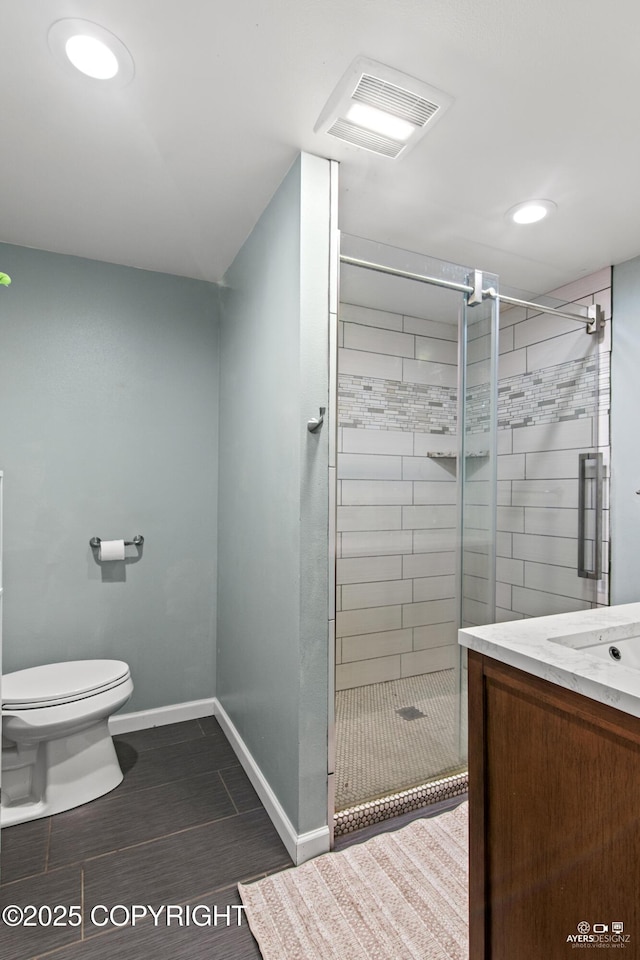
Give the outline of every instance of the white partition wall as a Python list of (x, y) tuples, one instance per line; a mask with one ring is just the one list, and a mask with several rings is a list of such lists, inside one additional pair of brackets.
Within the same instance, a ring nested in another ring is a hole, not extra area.
[[(3, 495), (4, 473), (0, 470), (0, 666), (2, 663), (2, 635), (3, 613)], [(2, 682), (1, 669), (0, 671), (0, 703), (2, 691), (1, 688)], [(0, 859), (0, 883), (1, 881), (1, 857)], [(0, 790), (1, 788), (1, 770), (0, 772)]]
[(225, 277), (221, 338), (217, 689), (219, 717), (294, 860), (300, 861), (329, 848), (328, 809), (328, 657), (329, 629), (327, 551), (329, 520), (329, 460), (328, 423), (311, 433), (306, 423), (328, 407), (329, 291), (331, 162), (304, 154), (297, 159)]

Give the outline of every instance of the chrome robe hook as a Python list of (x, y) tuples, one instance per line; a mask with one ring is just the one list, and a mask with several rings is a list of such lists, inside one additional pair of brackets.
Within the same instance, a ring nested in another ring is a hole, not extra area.
[(311, 418), (307, 423), (307, 429), (311, 432), (315, 432), (322, 426), (324, 419), (324, 415), (326, 411), (326, 407), (319, 407), (319, 418)]

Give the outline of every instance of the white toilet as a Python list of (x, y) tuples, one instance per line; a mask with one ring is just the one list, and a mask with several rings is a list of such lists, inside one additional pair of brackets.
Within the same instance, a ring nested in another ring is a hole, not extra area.
[(124, 779), (108, 727), (108, 718), (131, 698), (133, 687), (128, 664), (115, 660), (83, 660), (39, 666), (2, 675), (2, 765), (0, 825), (4, 827), (52, 815), (91, 801), (115, 788)]

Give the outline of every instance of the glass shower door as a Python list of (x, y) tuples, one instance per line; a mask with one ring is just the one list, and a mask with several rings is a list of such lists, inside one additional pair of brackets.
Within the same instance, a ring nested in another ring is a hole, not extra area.
[[(488, 394), (484, 388), (486, 324), (493, 314), (493, 306), (466, 307), (469, 269), (352, 237), (342, 237), (338, 415), (339, 420), (337, 538), (336, 809), (340, 811), (401, 794), (415, 807), (426, 801), (428, 784), (465, 773), (466, 762), (461, 724), (461, 676), (457, 638), (462, 601), (463, 543), (477, 563), (465, 573), (475, 598), (494, 558), (490, 514), (486, 514), (493, 445), (484, 416)], [(475, 432), (468, 417), (461, 419), (460, 378), (461, 358), (468, 356), (477, 404)], [(460, 506), (465, 491), (472, 501), (467, 515)], [(486, 472), (472, 475), (472, 466)]]
[[(490, 297), (474, 305), (465, 302), (460, 322), (459, 404), (460, 438), (459, 465), (459, 575), (460, 591), (459, 623), (461, 627), (491, 623), (496, 620), (497, 435), (497, 391), (499, 304), (498, 297)], [(466, 649), (460, 647), (458, 665), (459, 691), (459, 716), (458, 727), (461, 761), (467, 758), (467, 686)], [(485, 274), (482, 279), (482, 288), (498, 291), (498, 277)]]

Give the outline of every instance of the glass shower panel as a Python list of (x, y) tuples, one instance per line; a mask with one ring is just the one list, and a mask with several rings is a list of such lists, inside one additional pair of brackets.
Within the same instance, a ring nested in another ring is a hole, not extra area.
[[(461, 496), (464, 486), (458, 467), (460, 451), (467, 448), (459, 429), (460, 334), (470, 321), (475, 345), (467, 350), (483, 349), (481, 321), (491, 319), (491, 307), (465, 308), (469, 269), (361, 239), (341, 237), (339, 395), (336, 718), (336, 807), (339, 811), (463, 772), (466, 767), (461, 721), (459, 650), (457, 640), (461, 603)], [(490, 447), (489, 437), (473, 449), (479, 454)], [(428, 277), (452, 286), (421, 282), (416, 277)], [(469, 516), (467, 532), (478, 538)], [(479, 430), (487, 425), (478, 412)]]
[[(497, 492), (497, 459), (496, 442), (497, 408), (498, 300), (492, 297), (474, 306), (464, 305), (460, 333), (460, 387), (459, 416), (461, 427), (459, 478), (460, 485), (461, 543), (460, 559), (461, 571), (460, 622), (463, 627), (495, 622), (495, 543)], [(482, 287), (497, 289), (497, 276), (485, 274)]]
[[(460, 548), (458, 555), (460, 591), (459, 624), (464, 627), (495, 622), (496, 604), (497, 422), (497, 372), (499, 300), (491, 297), (473, 306), (464, 303), (460, 326), (459, 402), (460, 442), (458, 466)], [(467, 758), (467, 683), (466, 650), (460, 649), (458, 664), (459, 704), (459, 753), (462, 760)], [(484, 274), (482, 288), (498, 290), (498, 277)]]
[(534, 301), (555, 309), (584, 314), (585, 323), (542, 313), (534, 309), (502, 305), (500, 318), (501, 350), (499, 366), (497, 427), (498, 473), (496, 620), (506, 620), (570, 612), (609, 602), (608, 514), (609, 458), (608, 418), (610, 399), (610, 348), (609, 323), (596, 335), (586, 332), (587, 308), (591, 302), (609, 303), (611, 286), (601, 272), (593, 279), (585, 276), (571, 285), (576, 300), (531, 296)]

